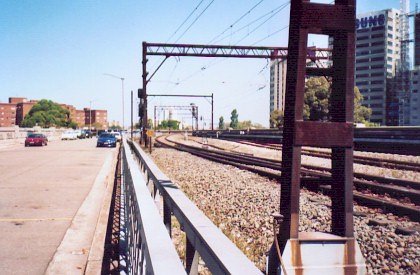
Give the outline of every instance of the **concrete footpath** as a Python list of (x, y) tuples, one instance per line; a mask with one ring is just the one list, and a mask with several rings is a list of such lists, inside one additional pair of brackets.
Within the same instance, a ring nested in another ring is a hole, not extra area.
[[(85, 270), (88, 258), (92, 256), (91, 246), (97, 224), (104, 223), (103, 204), (104, 200), (109, 201), (110, 184), (113, 180), (117, 152), (115, 148), (95, 148), (96, 139), (70, 141), (57, 141), (51, 142), (45, 147), (16, 147), (0, 150), (0, 241), (1, 245), (0, 254), (0, 274), (82, 274)], [(97, 273), (94, 269), (91, 273)]]

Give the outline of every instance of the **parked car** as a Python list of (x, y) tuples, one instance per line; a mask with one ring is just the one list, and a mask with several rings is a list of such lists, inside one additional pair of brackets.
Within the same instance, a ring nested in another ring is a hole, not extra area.
[(92, 138), (93, 136), (93, 132), (89, 130), (86, 130), (85, 133), (85, 137), (88, 138)]
[(61, 140), (76, 140), (77, 138), (77, 133), (75, 131), (69, 130), (62, 133), (61, 138)]
[(121, 134), (118, 132), (111, 132), (111, 134), (113, 134), (116, 138), (118, 142), (120, 142), (122, 138)]
[(76, 133), (77, 138), (82, 139), (86, 138), (85, 137), (84, 132), (83, 134), (83, 130), (79, 129), (77, 129), (73, 131)]
[(109, 133), (102, 133), (98, 138), (97, 143), (97, 147), (116, 147), (117, 141), (116, 137), (113, 134)]
[(47, 143), (48, 141), (45, 135), (36, 133), (31, 133), (30, 135), (29, 133), (25, 140), (25, 147), (30, 146), (35, 146), (33, 145), (42, 146), (47, 146)]

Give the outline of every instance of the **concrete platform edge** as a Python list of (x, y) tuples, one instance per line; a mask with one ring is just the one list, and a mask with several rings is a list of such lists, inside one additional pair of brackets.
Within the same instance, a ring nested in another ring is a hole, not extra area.
[(107, 157), (101, 169), (97, 175), (91, 189), (75, 215), (70, 226), (67, 230), (62, 241), (56, 251), (44, 274), (84, 274), (90, 252), (102, 206), (106, 192), (110, 177), (114, 178), (113, 169), (116, 164), (117, 150), (113, 150)]

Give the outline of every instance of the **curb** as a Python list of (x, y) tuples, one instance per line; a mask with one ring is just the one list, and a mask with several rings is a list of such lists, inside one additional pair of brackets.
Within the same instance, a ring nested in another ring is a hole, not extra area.
[(46, 270), (45, 274), (84, 274), (89, 255), (92, 248), (92, 241), (95, 241), (94, 237), (98, 228), (100, 213), (103, 208), (102, 204), (97, 202), (105, 202), (104, 198), (107, 194), (109, 182), (114, 179), (114, 173), (116, 162), (117, 151), (116, 150), (109, 153), (100, 171), (96, 177), (91, 189), (75, 215), (70, 226), (67, 230), (62, 241), (56, 251)]

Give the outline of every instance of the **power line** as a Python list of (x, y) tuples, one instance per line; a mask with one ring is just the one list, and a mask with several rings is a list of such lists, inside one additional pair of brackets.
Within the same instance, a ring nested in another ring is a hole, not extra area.
[(252, 44), (251, 46), (254, 46), (259, 43), (278, 33), (288, 28), (290, 26), (288, 25), (286, 26), (281, 28), (274, 32), (259, 40)]
[(195, 19), (182, 34), (178, 38), (174, 43), (177, 43), (185, 34), (195, 23), (203, 14), (212, 4), (215, 1), (213, 0), (204, 8), (204, 9)]
[(205, 0), (201, 0), (199, 3), (194, 9), (186, 18), (175, 31), (167, 40), (166, 43), (177, 33), (188, 20), (194, 13), (204, 1)]
[(282, 8), (280, 9), (270, 16), (256, 27), (252, 30), (249, 32), (236, 43), (237, 44), (244, 40), (247, 37), (258, 29), (266, 23), (282, 10), (290, 4), (290, 2), (286, 2), (288, 3), (283, 4)]
[(208, 42), (208, 44), (210, 44), (215, 41), (215, 40), (221, 36), (227, 31), (233, 27), (233, 26), (239, 22), (245, 17), (253, 11), (251, 10), (253, 10), (263, 2), (265, 0), (261, 0), (250, 9), (241, 16), (233, 23), (218, 35)]
[(248, 27), (257, 22), (276, 11), (279, 9), (281, 9), (284, 4), (281, 5), (275, 8), (261, 16), (245, 25), (236, 30), (230, 34), (221, 38), (220, 39), (215, 42), (217, 42), (221, 41), (235, 34)]

